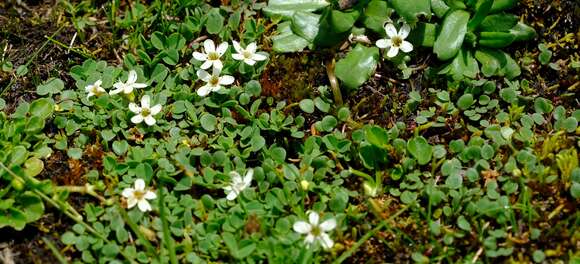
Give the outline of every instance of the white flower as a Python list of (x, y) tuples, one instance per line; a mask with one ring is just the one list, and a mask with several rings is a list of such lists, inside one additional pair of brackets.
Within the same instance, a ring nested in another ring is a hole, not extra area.
[(293, 229), (298, 233), (303, 234), (307, 234), (305, 239), (305, 243), (309, 246), (317, 242), (318, 242), (326, 249), (332, 248), (334, 243), (326, 232), (327, 232), (335, 228), (337, 224), (334, 218), (329, 219), (319, 224), (319, 214), (315, 212), (309, 212), (309, 223), (304, 221), (299, 221), (293, 224)]
[(233, 46), (237, 53), (236, 54), (232, 54), (232, 58), (236, 60), (243, 61), (247, 64), (252, 66), (258, 61), (263, 61), (267, 59), (268, 58), (264, 55), (256, 53), (257, 47), (256, 43), (254, 42), (250, 43), (245, 49), (241, 47), (240, 43), (236, 42), (238, 41), (233, 41)]
[(196, 52), (193, 53), (193, 58), (199, 61), (205, 61), (200, 67), (205, 70), (209, 68), (213, 65), (214, 68), (223, 68), (223, 65), (220, 59), (223, 54), (227, 51), (228, 47), (228, 43), (225, 42), (220, 44), (216, 50), (215, 44), (212, 39), (208, 39), (203, 42), (204, 49), (204, 53)]
[(153, 116), (157, 114), (162, 111), (162, 105), (158, 104), (150, 108), (150, 99), (149, 95), (144, 95), (141, 99), (141, 107), (134, 103), (129, 103), (129, 110), (136, 114), (136, 115), (131, 118), (131, 122), (138, 124), (143, 121), (150, 126), (155, 124), (157, 122)]
[(102, 81), (102, 80), (98, 79), (94, 84), (90, 84), (85, 87), (85, 90), (88, 92), (87, 99), (91, 97), (92, 96), (99, 96), (105, 93), (106, 93), (105, 89), (101, 87)]
[(234, 77), (228, 75), (220, 76), (221, 68), (216, 68), (214, 67), (211, 76), (207, 71), (203, 70), (198, 70), (197, 73), (198, 78), (207, 83), (197, 90), (197, 94), (202, 97), (207, 95), (211, 92), (219, 91), (222, 87), (222, 85), (230, 85), (235, 81)]
[(129, 209), (137, 205), (139, 209), (143, 212), (151, 211), (152, 210), (151, 206), (147, 200), (157, 199), (156, 193), (145, 188), (145, 182), (141, 179), (137, 179), (134, 184), (134, 188), (125, 188), (121, 194), (127, 199), (127, 208)]
[(143, 83), (136, 83), (137, 79), (137, 75), (136, 71), (132, 70), (131, 70), (128, 75), (128, 80), (124, 83), (120, 81), (119, 81), (113, 85), (116, 89), (109, 92), (112, 96), (113, 95), (123, 92), (126, 94), (130, 94), (133, 90), (134, 89), (143, 88), (147, 87), (147, 84)]
[(231, 185), (226, 187), (224, 187), (225, 192), (227, 195), (226, 199), (229, 200), (233, 200), (245, 189), (250, 186), (251, 180), (252, 182), (253, 173), (253, 169), (249, 169), (244, 177), (242, 178), (240, 174), (235, 171), (230, 172), (230, 175), (232, 179)]
[(409, 34), (411, 29), (409, 25), (403, 24), (398, 33), (394, 25), (389, 23), (390, 24), (386, 24), (384, 28), (388, 37), (388, 38), (384, 39), (380, 39), (376, 42), (376, 46), (383, 49), (389, 48), (387, 55), (389, 57), (394, 57), (398, 54), (399, 50), (401, 50), (406, 53), (410, 52), (414, 49), (411, 43), (404, 40)]

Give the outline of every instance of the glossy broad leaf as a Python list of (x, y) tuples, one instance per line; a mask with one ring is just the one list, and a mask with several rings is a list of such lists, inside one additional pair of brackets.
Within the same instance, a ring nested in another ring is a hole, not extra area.
[(415, 158), (420, 165), (424, 165), (428, 163), (431, 160), (432, 156), (433, 147), (429, 144), (425, 138), (421, 136), (419, 136), (412, 139), (408, 141), (407, 149), (411, 155)]
[(295, 12), (312, 12), (328, 6), (329, 2), (325, 0), (270, 0), (267, 7), (263, 9), (264, 13), (270, 16), (277, 15), (287, 18), (291, 18)]
[(415, 0), (411, 1), (407, 0), (393, 0), (392, 2), (393, 6), (397, 13), (407, 21), (407, 23), (413, 24), (418, 21), (418, 17), (422, 15), (430, 19), (431, 15), (431, 0)]
[(281, 53), (292, 52), (297, 52), (301, 51), (309, 45), (309, 41), (297, 35), (292, 31), (291, 26), (291, 22), (287, 21), (282, 23), (278, 25), (277, 32), (278, 34), (272, 37), (273, 45), (273, 50), (277, 52), (283, 52)]
[(434, 44), (434, 51), (440, 60), (447, 60), (453, 58), (459, 51), (463, 42), (467, 29), (467, 25), (470, 15), (466, 10), (454, 10), (446, 16), (443, 22), (442, 28)]
[(336, 77), (340, 79), (347, 88), (352, 90), (357, 88), (369, 79), (375, 71), (379, 60), (379, 50), (375, 47), (365, 47), (364, 45), (358, 44), (354, 49), (349, 52), (345, 58), (337, 62), (335, 70)]

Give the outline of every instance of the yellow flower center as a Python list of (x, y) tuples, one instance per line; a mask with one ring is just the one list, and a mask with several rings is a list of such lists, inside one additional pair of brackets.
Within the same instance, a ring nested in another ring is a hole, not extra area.
[(210, 52), (208, 55), (208, 59), (211, 60), (218, 60), (220, 57), (218, 53), (216, 52)]
[(133, 194), (136, 200), (142, 200), (145, 195), (145, 192), (143, 191), (136, 191), (138, 190), (134, 191), (134, 194)]
[(396, 36), (392, 38), (392, 42), (394, 47), (398, 47), (402, 44), (403, 40), (401, 37), (397, 36)]
[(246, 59), (250, 59), (252, 57), (252, 53), (248, 51), (244, 51), (242, 54)]
[(142, 110), (141, 115), (144, 116), (149, 116), (151, 114), (151, 110), (148, 108), (142, 108)]
[(217, 86), (219, 83), (219, 77), (215, 76), (212, 76), (210, 80), (209, 79), (209, 83), (213, 86)]
[(316, 236), (320, 236), (322, 232), (320, 228), (317, 226), (313, 226), (311, 232), (312, 235)]

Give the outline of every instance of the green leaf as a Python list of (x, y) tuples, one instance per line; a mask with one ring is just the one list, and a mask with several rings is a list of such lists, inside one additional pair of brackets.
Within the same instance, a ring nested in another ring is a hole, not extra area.
[(292, 31), (291, 26), (292, 23), (288, 21), (289, 22), (284, 22), (278, 25), (277, 31), (276, 35), (272, 37), (273, 45), (273, 50), (277, 52), (283, 52), (281, 53), (290, 52), (297, 52), (301, 51), (309, 45), (309, 41), (297, 35)]
[(125, 140), (120, 140), (122, 141), (117, 141), (113, 142), (112, 147), (114, 152), (118, 155), (124, 155), (127, 151), (129, 147), (129, 145), (127, 141)]
[(54, 104), (52, 100), (47, 98), (43, 98), (36, 100), (30, 104), (30, 110), (31, 115), (40, 117), (44, 119), (45, 119), (49, 116), (52, 115), (54, 108)]
[(34, 177), (41, 173), (44, 168), (44, 164), (43, 161), (35, 157), (30, 157), (24, 164), (24, 165), (25, 170), (24, 171), (26, 175), (30, 177)]
[(6, 103), (4, 99), (0, 98), (0, 111), (4, 109), (6, 105)]
[(376, 33), (381, 34), (381, 35), (385, 34), (384, 27), (383, 27), (385, 23), (389, 18), (393, 10), (390, 7), (389, 9), (386, 1), (378, 0), (372, 0), (367, 6), (364, 14), (363, 23), (366, 28), (370, 29)]
[(326, 116), (322, 119), (321, 124), (321, 126), (322, 130), (328, 132), (332, 131), (337, 124), (338, 124), (337, 119), (333, 116)]
[(509, 30), (515, 26), (518, 22), (518, 17), (512, 14), (502, 13), (494, 14), (486, 16), (478, 27), (479, 31), (486, 32), (504, 32)]
[(370, 143), (380, 148), (384, 148), (387, 147), (389, 140), (388, 134), (386, 130), (380, 127), (376, 126), (370, 126), (365, 129), (365, 132), (366, 138), (369, 142)]
[(437, 17), (442, 18), (446, 15), (448, 10), (450, 9), (448, 5), (446, 4), (444, 0), (431, 0), (431, 7), (433, 11)]
[(465, 110), (469, 108), (474, 103), (474, 99), (472, 94), (465, 94), (459, 98), (457, 104), (460, 109)]
[(471, 227), (469, 222), (467, 221), (463, 215), (462, 215), (458, 217), (457, 221), (457, 225), (462, 229), (466, 231), (471, 231)]
[(213, 115), (209, 113), (205, 113), (201, 116), (200, 120), (202, 128), (203, 128), (208, 131), (214, 131), (217, 123), (217, 118)]
[(476, 11), (472, 18), (471, 19), (468, 23), (468, 30), (471, 31), (475, 30), (480, 23), (482, 22), (489, 12), (490, 11), (493, 4), (494, 0), (478, 0), (475, 7)]
[(36, 91), (38, 95), (50, 95), (58, 93), (64, 89), (64, 82), (61, 80), (57, 78), (52, 78), (37, 87)]
[(447, 60), (453, 58), (459, 51), (463, 42), (467, 29), (467, 24), (470, 16), (469, 12), (462, 10), (453, 10), (444, 19), (440, 32), (434, 44), (433, 49), (440, 60)]
[(208, 33), (213, 34), (217, 34), (221, 32), (223, 28), (224, 21), (225, 21), (224, 17), (220, 14), (220, 9), (218, 8), (213, 8), (207, 13), (207, 17), (206, 28)]
[(411, 1), (407, 0), (393, 0), (392, 4), (397, 14), (404, 18), (409, 24), (415, 24), (418, 20), (418, 16), (424, 16), (430, 19), (431, 15), (431, 0), (415, 0)]
[(151, 42), (154, 47), (159, 50), (164, 50), (165, 42), (165, 37), (163, 34), (163, 33), (156, 31), (158, 32), (154, 32), (151, 36)]
[(408, 40), (415, 45), (419, 45), (425, 47), (433, 47), (437, 37), (437, 32), (439, 31), (438, 24), (418, 22), (416, 26), (410, 33)]
[(351, 90), (356, 89), (370, 78), (375, 71), (379, 60), (379, 49), (375, 47), (366, 47), (359, 43), (355, 48), (348, 53), (347, 56), (336, 63), (335, 73), (337, 78), (341, 80), (345, 86)]
[(307, 12), (296, 12), (292, 18), (292, 24), (291, 28), (294, 33), (312, 43), (318, 35), (319, 29), (319, 23), (321, 15), (311, 13)]
[(312, 12), (328, 6), (329, 2), (325, 0), (270, 0), (267, 7), (263, 9), (264, 13), (270, 16), (281, 16), (285, 18), (289, 18), (293, 16), (295, 12), (301, 11), (304, 12)]
[(302, 99), (304, 100), (300, 101), (299, 105), (302, 111), (303, 111), (307, 113), (311, 114), (314, 112), (315, 108), (314, 101), (310, 99)]
[(428, 163), (429, 163), (430, 159), (431, 161), (433, 148), (432, 147), (427, 141), (424, 137), (421, 136), (415, 137), (408, 142), (407, 147), (408, 151), (415, 157), (420, 165), (424, 165)]

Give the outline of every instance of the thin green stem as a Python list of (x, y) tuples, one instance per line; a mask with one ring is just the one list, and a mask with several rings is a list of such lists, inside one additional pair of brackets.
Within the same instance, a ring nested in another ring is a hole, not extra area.
[(350, 248), (341, 255), (338, 259), (333, 262), (335, 264), (341, 263), (343, 262), (355, 252), (358, 248), (379, 231), (384, 228), (388, 226), (388, 222), (390, 221), (404, 212), (409, 208), (407, 207), (403, 207), (398, 211), (387, 219), (382, 221), (381, 222), (380, 224), (367, 233), (362, 237)]
[(170, 230), (169, 229), (169, 225), (166, 216), (164, 199), (165, 195), (164, 189), (162, 184), (159, 189), (159, 204), (160, 218), (162, 222), (163, 236), (164, 243), (168, 252), (171, 264), (178, 264), (177, 260), (175, 248), (174, 241), (171, 236)]
[[(44, 50), (44, 49), (50, 41), (47, 39), (40, 48), (35, 51), (29, 59), (24, 66), (27, 67), (34, 61), (40, 52)], [(0, 96), (2, 96), (6, 90), (10, 87), (15, 83), (17, 78), (15, 76), (8, 85), (4, 87), (0, 93)], [(64, 30), (64, 26), (62, 26), (50, 36), (50, 38), (54, 38), (56, 35), (60, 33), (63, 28)]]
[(55, 257), (61, 264), (65, 264), (69, 263), (61, 253), (58, 249), (54, 243), (45, 237), (42, 238), (43, 241), (50, 250)]

